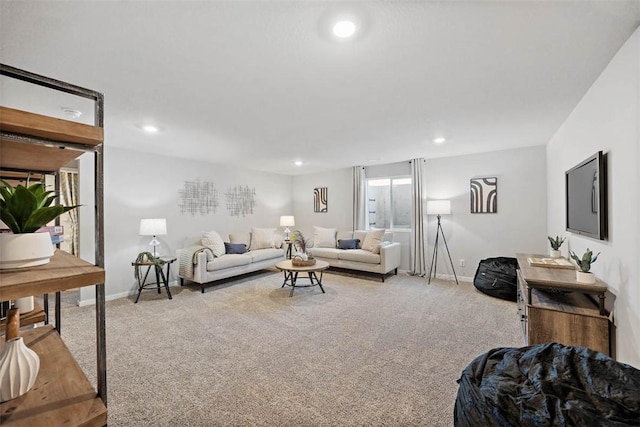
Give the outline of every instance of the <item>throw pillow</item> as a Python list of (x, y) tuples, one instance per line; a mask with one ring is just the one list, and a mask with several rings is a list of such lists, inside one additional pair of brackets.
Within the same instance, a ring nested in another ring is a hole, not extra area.
[(251, 236), (251, 234), (247, 232), (248, 233), (238, 233), (230, 234), (229, 237), (229, 242), (234, 244), (238, 244), (240, 243), (245, 244), (246, 248), (250, 246)]
[(275, 248), (275, 228), (252, 228), (250, 250), (262, 249), (267, 248)]
[(224, 242), (220, 235), (215, 231), (208, 231), (203, 233), (201, 240), (202, 245), (210, 248), (214, 256), (218, 257), (225, 254), (225, 247)]
[(362, 249), (362, 245), (366, 237), (367, 233), (367, 231), (358, 230), (353, 232), (353, 237), (354, 239), (358, 239), (360, 240), (358, 248)]
[(247, 252), (247, 249), (245, 244), (239, 243), (234, 244), (232, 243), (226, 243), (225, 241), (224, 245), (226, 254), (243, 254)]
[(314, 226), (314, 242), (313, 247), (320, 248), (336, 248), (336, 228), (326, 228)]
[(385, 228), (381, 229), (373, 229), (369, 230), (362, 244), (362, 249), (369, 251), (373, 253), (380, 253), (380, 246), (382, 242), (382, 238), (385, 232)]
[(339, 239), (338, 242), (338, 248), (346, 250), (351, 249), (357, 249), (360, 241), (359, 239)]

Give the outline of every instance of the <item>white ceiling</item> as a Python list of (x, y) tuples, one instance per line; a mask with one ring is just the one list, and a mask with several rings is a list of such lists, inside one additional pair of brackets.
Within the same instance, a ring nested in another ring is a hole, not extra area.
[[(24, 0), (0, 2), (1, 62), (100, 91), (105, 94), (106, 145), (241, 166), (253, 169), (288, 174), (317, 172), (356, 165), (395, 162), (417, 157), (430, 158), (545, 144), (640, 22), (640, 1), (356, 1), (166, 1), (40, 2)], [(355, 20), (359, 30), (352, 40), (338, 40), (330, 34), (332, 23), (346, 15)], [(36, 102), (21, 89), (17, 100), (11, 86), (3, 82), (3, 104)], [(90, 107), (76, 100), (64, 100), (42, 107), (57, 115), (62, 106), (80, 109), (90, 116)], [(156, 123), (162, 131), (151, 136), (140, 131), (141, 124)], [(439, 135), (448, 138), (444, 145), (435, 145), (431, 140)], [(297, 158), (305, 162), (301, 168), (292, 164)], [(47, 104), (46, 97), (38, 96), (37, 103)]]

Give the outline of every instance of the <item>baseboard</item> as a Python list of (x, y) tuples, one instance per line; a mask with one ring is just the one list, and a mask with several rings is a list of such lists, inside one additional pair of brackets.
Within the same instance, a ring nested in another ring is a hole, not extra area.
[[(116, 294), (106, 295), (105, 297), (105, 301), (109, 301), (128, 297), (137, 294), (138, 290), (137, 288), (134, 288), (129, 291)], [(85, 300), (78, 301), (78, 306), (82, 307), (86, 306), (95, 305), (97, 299), (93, 298)], [(178, 281), (176, 280), (169, 283), (169, 287), (176, 287), (180, 286)]]
[[(455, 277), (454, 275), (444, 274), (439, 274), (435, 276), (437, 277), (435, 278), (443, 280), (454, 281), (455, 283)], [(462, 276), (457, 276), (458, 281), (467, 283), (466, 282), (470, 283), (474, 282), (472, 277)]]

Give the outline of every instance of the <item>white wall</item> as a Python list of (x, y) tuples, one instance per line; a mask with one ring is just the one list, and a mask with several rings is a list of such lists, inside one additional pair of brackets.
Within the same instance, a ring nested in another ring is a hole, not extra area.
[[(526, 148), (427, 160), (426, 171), (427, 200), (451, 199), (452, 215), (442, 215), (442, 225), (457, 276), (471, 280), (480, 260), (490, 257), (503, 256), (514, 257), (517, 252), (538, 253), (547, 253), (546, 188), (545, 146), (535, 146)], [(498, 177), (498, 191), (497, 214), (470, 214), (470, 179), (475, 177)], [(427, 228), (429, 265), (431, 261), (437, 225), (437, 218), (429, 214)], [(444, 245), (440, 244), (437, 269), (438, 274), (453, 275)], [(460, 266), (460, 259), (465, 260), (465, 267)]]
[[(224, 233), (250, 231), (252, 227), (279, 227), (279, 216), (292, 213), (292, 177), (237, 168), (219, 164), (213, 164), (142, 153), (111, 147), (105, 143), (105, 172), (104, 177), (106, 294), (109, 299), (127, 295), (136, 288), (131, 263), (139, 252), (152, 249), (148, 244), (152, 238), (138, 235), (140, 218), (167, 218), (168, 235), (157, 237), (161, 244), (158, 250), (159, 255), (174, 255), (177, 249), (182, 247), (184, 238), (199, 235), (206, 230), (214, 230)], [(183, 189), (184, 181), (196, 179), (213, 181), (217, 187), (219, 205), (215, 214), (201, 215), (182, 214), (179, 207), (180, 199), (179, 190)], [(231, 217), (227, 210), (225, 192), (236, 185), (255, 187), (255, 212), (244, 217)], [(81, 237), (93, 233), (81, 224)], [(82, 303), (87, 304), (94, 296), (82, 295)], [(171, 280), (175, 280), (177, 269), (177, 263), (172, 270)]]
[[(564, 251), (572, 250), (581, 254), (587, 247), (601, 254), (591, 270), (608, 284), (615, 297), (616, 359), (640, 368), (640, 205), (639, 189), (640, 177), (640, 130), (640, 29), (636, 31), (620, 50), (549, 142), (547, 148), (548, 194), (548, 233), (569, 235)], [(601, 149), (608, 156), (608, 239), (604, 242), (565, 232), (564, 172)]]

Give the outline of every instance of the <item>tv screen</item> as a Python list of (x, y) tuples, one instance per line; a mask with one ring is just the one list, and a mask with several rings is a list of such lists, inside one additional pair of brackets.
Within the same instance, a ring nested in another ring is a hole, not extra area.
[(605, 158), (602, 152), (600, 151), (566, 172), (565, 176), (566, 204), (566, 227), (567, 231), (602, 240), (606, 239), (606, 211), (607, 207), (606, 186), (606, 169)]

